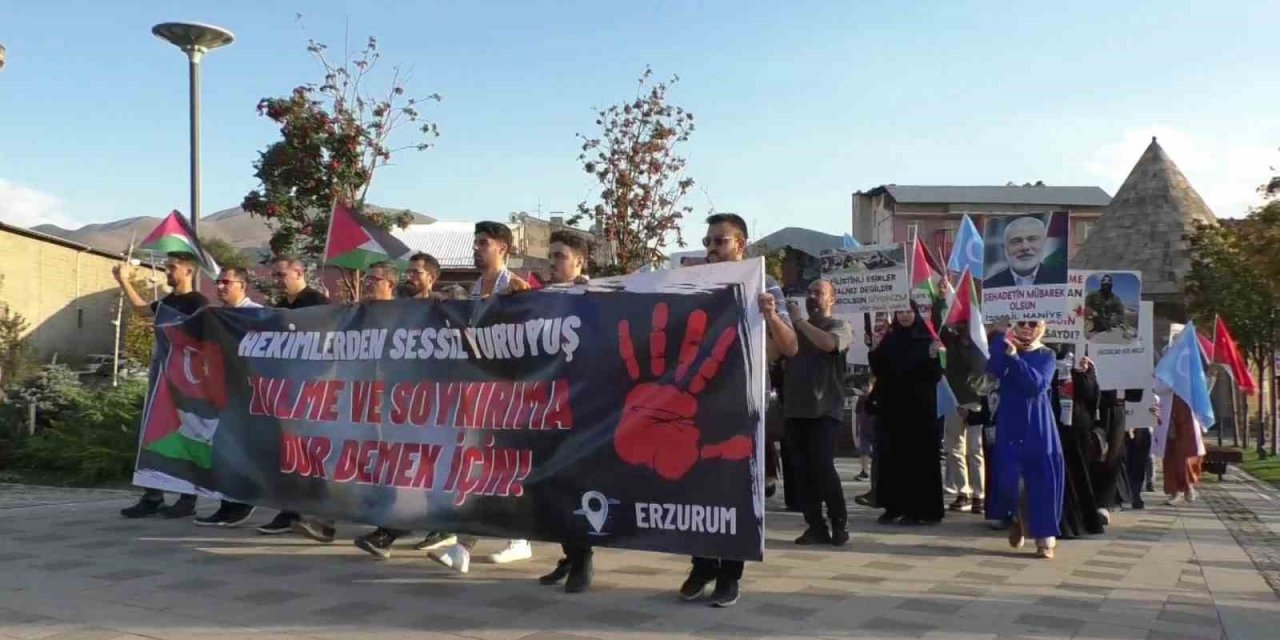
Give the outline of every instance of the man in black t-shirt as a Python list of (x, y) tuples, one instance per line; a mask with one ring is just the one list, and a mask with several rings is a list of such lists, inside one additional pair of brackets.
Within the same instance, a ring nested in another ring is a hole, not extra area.
[[(148, 302), (136, 291), (131, 282), (132, 267), (126, 262), (113, 267), (112, 273), (137, 315), (144, 318), (154, 318), (161, 303), (185, 315), (191, 315), (208, 305), (208, 300), (193, 288), (194, 276), (198, 264), (194, 255), (184, 253), (170, 253), (165, 266), (167, 284), (171, 289), (170, 293), (160, 300)], [(138, 503), (120, 511), (125, 518), (139, 518), (159, 514), (166, 518), (182, 518), (194, 515), (196, 498), (193, 494), (183, 494), (170, 506), (164, 505), (164, 493), (157, 489), (146, 489)]]
[[(330, 300), (321, 292), (308, 286), (305, 277), (305, 267), (300, 259), (281, 256), (272, 261), (272, 280), (285, 292), (274, 302), (273, 307), (288, 309), (297, 309), (328, 304)], [(294, 523), (301, 518), (298, 513), (281, 510), (269, 523), (256, 528), (260, 534), (277, 535), (290, 533)]]

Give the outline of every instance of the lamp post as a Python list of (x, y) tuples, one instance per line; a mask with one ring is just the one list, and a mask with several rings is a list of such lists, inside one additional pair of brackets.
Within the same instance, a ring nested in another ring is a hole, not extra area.
[(233, 43), (234, 35), (229, 31), (219, 27), (194, 23), (172, 23), (157, 24), (151, 29), (154, 35), (180, 48), (187, 56), (189, 61), (190, 145), (190, 218), (192, 229), (198, 236), (198, 226), (201, 212), (200, 204), (200, 62), (206, 52)]

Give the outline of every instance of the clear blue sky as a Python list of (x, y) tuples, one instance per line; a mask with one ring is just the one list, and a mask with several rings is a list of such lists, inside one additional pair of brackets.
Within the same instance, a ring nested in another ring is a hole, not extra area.
[[(634, 80), (647, 63), (660, 75), (681, 75), (671, 98), (695, 113), (699, 127), (686, 150), (698, 188), (689, 201), (700, 215), (711, 207), (740, 213), (762, 233), (797, 224), (840, 234), (849, 228), (850, 192), (883, 184), (989, 184), (1043, 180), (1050, 184), (1096, 184), (1113, 193), (1154, 132), (1220, 216), (1242, 215), (1271, 164), (1280, 164), (1280, 84), (1269, 80), (1280, 63), (1275, 42), (1280, 3), (1255, 1), (1057, 2), (1038, 7), (982, 2), (436, 2), (234, 1), (187, 3), (7, 0), (0, 4), (0, 42), (8, 48), (8, 65), (0, 73), (0, 220), (76, 224), (187, 209), (186, 69), (182, 54), (149, 34), (155, 22), (187, 19), (221, 25), (237, 33), (237, 43), (208, 56), (204, 69), (204, 210), (235, 206), (254, 185), (251, 162), (277, 131), (254, 111), (259, 97), (283, 94), (321, 74), (304, 50), (307, 34), (337, 47), (348, 30), (353, 44), (377, 34), (387, 63), (412, 69), (411, 91), (445, 96), (426, 113), (441, 126), (437, 147), (421, 154), (405, 153), (376, 177), (371, 200), (451, 219), (503, 218), (513, 210), (571, 211), (593, 188), (576, 162), (576, 133), (593, 131), (592, 109), (634, 96)], [(306, 35), (294, 20), (303, 10)]]

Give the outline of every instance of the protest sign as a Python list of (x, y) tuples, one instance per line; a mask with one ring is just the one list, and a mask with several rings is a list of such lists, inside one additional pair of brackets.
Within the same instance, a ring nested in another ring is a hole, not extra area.
[(986, 220), (984, 235), (985, 256), (983, 290), (983, 311), (989, 321), (1008, 320), (1041, 320), (1060, 323), (1066, 322), (1069, 310), (1067, 298), (1068, 270), (1067, 260), (1068, 240), (1068, 219), (1066, 213), (1019, 214), (993, 215)]
[(207, 309), (175, 323), (161, 317), (147, 409), (144, 416), (135, 484), (167, 490), (198, 489), (254, 504), (390, 527), (427, 529), (752, 560), (763, 555), (764, 324), (755, 302), (763, 287), (763, 262), (759, 259), (599, 280), (569, 289), (550, 289), (473, 301), (402, 300), (293, 310)]
[(1114, 271), (1083, 271), (1086, 278), (1082, 306), (1084, 325), (1084, 337), (1092, 345), (1132, 345), (1141, 341), (1139, 321), (1141, 290), (1141, 275), (1136, 272)]
[(1084, 343), (1083, 314), (1084, 287), (1087, 272), (1079, 270), (1071, 269), (1068, 273), (1068, 280), (1066, 292), (1066, 301), (1068, 312), (1063, 317), (1046, 322), (1046, 333), (1042, 342), (1078, 345)]
[(909, 308), (909, 284), (904, 244), (884, 244), (856, 248), (835, 250), (820, 256), (822, 276), (833, 284), (836, 296), (836, 311), (843, 314), (853, 314)]
[(1095, 363), (1099, 388), (1102, 390), (1151, 389), (1154, 370), (1153, 320), (1154, 312), (1153, 303), (1142, 301), (1139, 307), (1138, 331), (1141, 339), (1128, 345), (1099, 345), (1088, 343), (1085, 352)]

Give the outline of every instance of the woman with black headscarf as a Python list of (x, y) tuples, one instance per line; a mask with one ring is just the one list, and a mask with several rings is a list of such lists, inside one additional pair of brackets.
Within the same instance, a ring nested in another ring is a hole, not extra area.
[(876, 489), (878, 504), (886, 510), (879, 520), (882, 524), (897, 523), (912, 525), (939, 522), (944, 516), (940, 447), (936, 403), (937, 386), (943, 372), (938, 356), (941, 345), (926, 326), (913, 302), (911, 311), (897, 311), (889, 332), (868, 357), (876, 380), (878, 409), (883, 449), (878, 463), (882, 466)]

